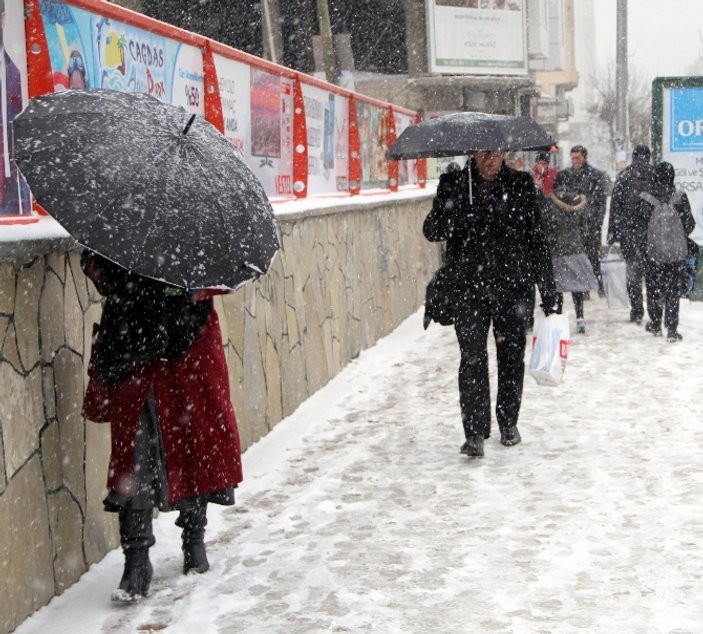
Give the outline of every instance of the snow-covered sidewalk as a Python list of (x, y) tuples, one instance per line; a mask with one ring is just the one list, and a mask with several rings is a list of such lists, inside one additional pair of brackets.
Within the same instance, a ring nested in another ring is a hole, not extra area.
[[(419, 312), (358, 359), (245, 454), (245, 479), (233, 508), (211, 508), (207, 541), (212, 570), (204, 575), (182, 576), (179, 535), (174, 514), (162, 514), (156, 522), (157, 544), (152, 550), (155, 573), (150, 597), (137, 606), (121, 608), (110, 605), (110, 592), (121, 576), (122, 552), (114, 551), (62, 595), (19, 627), (18, 634), (130, 632), (287, 634), (328, 632), (439, 633), (703, 633), (703, 466), (701, 425), (703, 421), (703, 305), (682, 301), (682, 343), (670, 344), (627, 322), (627, 311), (608, 311), (602, 298), (585, 304), (588, 335), (574, 335), (564, 382), (558, 388), (540, 387), (526, 375), (520, 426), (524, 443), (508, 449), (500, 445), (497, 429), (486, 443), (486, 458), (470, 461), (458, 451), (462, 440), (456, 380), (459, 350), (452, 329), (433, 325), (424, 333)], [(495, 375), (494, 347), (491, 340), (491, 368)]]

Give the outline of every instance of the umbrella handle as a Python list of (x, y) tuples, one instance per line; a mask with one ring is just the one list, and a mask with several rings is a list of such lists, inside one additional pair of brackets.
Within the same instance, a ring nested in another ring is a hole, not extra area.
[(196, 115), (194, 113), (190, 118), (184, 129), (182, 133), (183, 136), (185, 136), (190, 128), (195, 119)]

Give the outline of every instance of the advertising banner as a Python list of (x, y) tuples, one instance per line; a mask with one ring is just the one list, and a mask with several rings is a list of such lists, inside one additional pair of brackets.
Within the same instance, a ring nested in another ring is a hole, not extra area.
[(152, 95), (165, 102), (183, 106), (190, 111), (200, 114), (204, 113), (202, 53), (198, 48), (74, 7), (57, 0), (41, 0), (40, 7), (49, 49), (55, 91), (86, 87), (111, 89), (126, 92), (142, 92)]
[(427, 17), (430, 73), (460, 74), (527, 75), (526, 29), (525, 0), (429, 0), (426, 5)]
[[(661, 106), (660, 110), (655, 99), (654, 114), (661, 112), (661, 120), (652, 127), (654, 131), (660, 130), (660, 159), (672, 163), (676, 172), (676, 185), (687, 194), (696, 223), (695, 231), (690, 235), (698, 244), (703, 244), (703, 78), (691, 78), (691, 80), (672, 81), (670, 85), (662, 85), (657, 91)], [(660, 80), (655, 80), (655, 88)]]
[(303, 84), (302, 89), (305, 107), (308, 148), (308, 190), (310, 194), (348, 192), (348, 99), (316, 87)]
[(2, 47), (2, 69), (0, 73), (0, 112), (1, 118), (0, 137), (0, 218), (32, 214), (28, 187), (20, 175), (12, 157), (13, 140), (12, 135), (12, 121), (22, 110), (27, 102), (27, 81), (23, 5), (18, 2), (7, 2), (0, 5), (2, 32), (0, 43)]
[(356, 105), (361, 152), (362, 184), (362, 189), (381, 188), (388, 188), (388, 162), (385, 157), (388, 147), (388, 111), (377, 106), (369, 104), (359, 100)]
[[(404, 160), (399, 162), (399, 185), (417, 184), (417, 171), (416, 169), (417, 161), (413, 160)], [(403, 113), (394, 112), (394, 116), (396, 133), (396, 138), (400, 136), (405, 129), (413, 123), (414, 119)]]
[(250, 118), (250, 132), (248, 152), (245, 157), (250, 166), (263, 185), (268, 196), (292, 196), (293, 166), (293, 83), (290, 79), (251, 67), (249, 88)]

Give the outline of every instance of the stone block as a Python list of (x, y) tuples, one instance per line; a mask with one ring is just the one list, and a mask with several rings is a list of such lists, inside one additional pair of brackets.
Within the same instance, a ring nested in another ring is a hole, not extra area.
[(34, 455), (10, 481), (4, 494), (0, 496), (0, 598), (0, 632), (11, 632), (28, 616), (51, 599), (55, 590), (48, 514), (39, 457)]
[(17, 471), (39, 447), (39, 432), (44, 422), (44, 416), (40, 367), (36, 368), (25, 377), (15, 371), (9, 363), (0, 362), (0, 383), (3, 387), (3, 394), (0, 400), (0, 424), (5, 447), (5, 466), (8, 478), (12, 479)]
[(88, 279), (81, 269), (80, 262), (80, 252), (76, 251), (72, 251), (69, 255), (68, 260), (70, 275), (67, 281), (68, 284), (73, 283), (75, 288), (82, 312), (85, 312), (91, 302), (87, 283)]
[(62, 284), (65, 282), (66, 274), (66, 267), (67, 261), (65, 252), (51, 252), (46, 257), (46, 262), (49, 269), (57, 275)]
[(5, 465), (5, 461), (4, 454), (5, 454), (4, 447), (4, 443), (3, 438), (1, 433), (0, 436), (0, 496), (3, 494), (6, 488), (7, 484)]
[(50, 363), (59, 348), (66, 343), (64, 320), (56, 318), (64, 313), (64, 292), (63, 285), (57, 275), (52, 271), (47, 271), (44, 287), (41, 293), (39, 308), (39, 324), (41, 332), (41, 342), (42, 348), (41, 352), (42, 360), (46, 363)]
[(15, 304), (15, 326), (19, 356), (24, 370), (31, 370), (40, 360), (39, 340), (39, 307), (45, 269), (43, 259), (36, 259), (32, 265), (20, 270), (17, 277), (17, 292)]
[(60, 594), (67, 588), (78, 580), (81, 575), (87, 568), (83, 555), (82, 513), (77, 503), (66, 490), (62, 490), (49, 494), (47, 499), (49, 511), (49, 517), (52, 534), (52, 547), (54, 563), (54, 576), (56, 593)]
[(85, 504), (85, 484), (84, 471), (85, 423), (81, 413), (83, 397), (83, 365), (80, 357), (66, 348), (62, 348), (55, 357), (54, 369), (56, 392), (56, 407), (61, 449), (63, 476), (64, 483), (81, 504)]
[(40, 441), (41, 454), (43, 470), (47, 490), (52, 491), (58, 490), (63, 484), (62, 455), (58, 422), (54, 420), (42, 431)]
[(10, 322), (6, 330), (0, 357), (6, 361), (19, 373), (23, 373), (22, 364), (19, 355), (15, 328), (13, 322)]
[(87, 564), (91, 565), (101, 560), (107, 551), (119, 546), (119, 536), (117, 514), (104, 512), (102, 501), (106, 494), (106, 486), (108, 466), (110, 451), (110, 425), (88, 422), (86, 426), (86, 497), (84, 533), (84, 547)]
[(11, 262), (0, 262), (0, 314), (11, 315), (14, 311), (16, 287), (16, 277), (14, 268)]
[(259, 339), (257, 326), (254, 319), (248, 318), (245, 323), (245, 332), (243, 354), (243, 361), (244, 373), (241, 381), (244, 400), (238, 412), (239, 417), (243, 423), (241, 431), (245, 444), (248, 446), (266, 434), (269, 430), (266, 420), (266, 409), (265, 380), (263, 352)]
[(282, 419), (281, 370), (281, 360), (271, 336), (267, 336), (265, 350), (265, 381), (267, 401), (266, 411), (269, 422), (269, 426), (272, 427)]
[(56, 398), (53, 365), (48, 365), (43, 367), (42, 368), (42, 379), (45, 420), (50, 420), (56, 418)]
[(83, 356), (84, 334), (84, 316), (75, 281), (73, 277), (67, 275), (67, 280), (64, 287), (63, 308), (63, 322), (67, 346), (79, 355)]

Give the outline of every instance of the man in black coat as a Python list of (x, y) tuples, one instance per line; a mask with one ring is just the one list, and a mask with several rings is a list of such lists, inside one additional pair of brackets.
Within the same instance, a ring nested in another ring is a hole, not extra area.
[(655, 178), (654, 169), (650, 162), (651, 154), (650, 149), (645, 145), (637, 145), (632, 152), (632, 163), (623, 170), (616, 179), (611, 200), (608, 233), (608, 243), (613, 244), (619, 241), (627, 268), (627, 288), (630, 305), (630, 321), (641, 325), (644, 314), (643, 293), (642, 283), (645, 276), (647, 230), (651, 207), (643, 202), (640, 194), (644, 192), (652, 194), (654, 188)]
[(571, 148), (570, 153), (572, 167), (560, 171), (555, 180), (554, 185), (555, 190), (562, 187), (565, 180), (576, 184), (576, 190), (586, 195), (588, 203), (587, 208), (582, 217), (582, 231), (586, 252), (599, 285), (599, 295), (604, 296), (603, 282), (600, 267), (600, 252), (602, 227), (606, 211), (607, 197), (610, 186), (610, 180), (605, 173), (591, 166), (587, 161), (588, 151), (583, 145), (576, 145)]
[(538, 284), (546, 313), (555, 312), (556, 295), (548, 246), (541, 232), (533, 182), (529, 174), (512, 170), (503, 163), (503, 152), (476, 152), (462, 171), (441, 175), (433, 206), (424, 223), (423, 232), (428, 241), (447, 241), (446, 258), (453, 286), (454, 324), (461, 351), (459, 386), (462, 419), (466, 441), (461, 451), (472, 457), (484, 456), (483, 440), (489, 437), (491, 422), (487, 347), (488, 332), (492, 322), (497, 351), (498, 385), (496, 412), (502, 444), (508, 446), (518, 444), (521, 439), (517, 426), (523, 386), (526, 312), (534, 285)]

